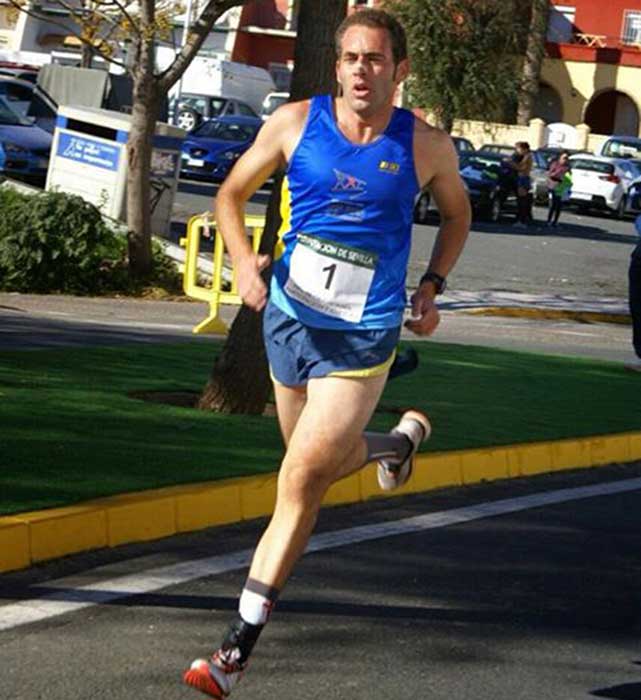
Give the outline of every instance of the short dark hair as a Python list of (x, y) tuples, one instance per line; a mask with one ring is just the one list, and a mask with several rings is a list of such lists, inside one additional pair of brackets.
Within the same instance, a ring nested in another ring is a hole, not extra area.
[(384, 29), (388, 32), (395, 64), (397, 65), (403, 60), (407, 58), (407, 42), (404, 28), (396, 18), (384, 10), (369, 8), (365, 8), (354, 12), (346, 17), (336, 30), (335, 37), (335, 45), (338, 58), (340, 58), (342, 49), (342, 40), (345, 33), (351, 26), (363, 26)]

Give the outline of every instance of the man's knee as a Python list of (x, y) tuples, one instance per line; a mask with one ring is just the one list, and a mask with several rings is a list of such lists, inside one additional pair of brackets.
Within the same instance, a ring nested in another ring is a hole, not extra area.
[(304, 449), (290, 450), (286, 455), (281, 466), (279, 477), (279, 492), (288, 499), (310, 504), (322, 498), (329, 487), (342, 471), (345, 462), (351, 460), (358, 446), (356, 445), (343, 449), (340, 454), (329, 446), (317, 445), (310, 445)]

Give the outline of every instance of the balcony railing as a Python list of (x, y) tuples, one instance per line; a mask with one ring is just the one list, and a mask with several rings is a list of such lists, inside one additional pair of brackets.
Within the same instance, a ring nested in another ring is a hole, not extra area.
[(631, 41), (625, 37), (581, 32), (574, 32), (569, 43), (595, 49), (606, 49), (604, 48), (624, 50), (627, 49), (637, 50), (641, 50), (641, 36), (639, 41)]

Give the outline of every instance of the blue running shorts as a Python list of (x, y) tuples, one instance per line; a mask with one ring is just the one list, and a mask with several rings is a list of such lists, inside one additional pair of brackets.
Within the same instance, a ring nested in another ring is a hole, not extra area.
[(400, 327), (386, 329), (343, 331), (305, 326), (298, 320), (289, 316), (269, 301), (264, 312), (263, 324), (264, 340), (271, 374), (274, 381), (285, 386), (304, 386), (309, 379), (330, 376), (362, 377), (379, 375), (387, 371), (393, 362), (400, 335)]

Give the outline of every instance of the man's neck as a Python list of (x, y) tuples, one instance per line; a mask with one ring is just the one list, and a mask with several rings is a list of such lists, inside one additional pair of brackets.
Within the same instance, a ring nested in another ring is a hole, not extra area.
[(365, 144), (375, 141), (386, 129), (390, 121), (394, 108), (392, 104), (371, 115), (363, 115), (356, 112), (349, 107), (343, 98), (335, 98), (334, 110), (337, 127), (350, 142)]

